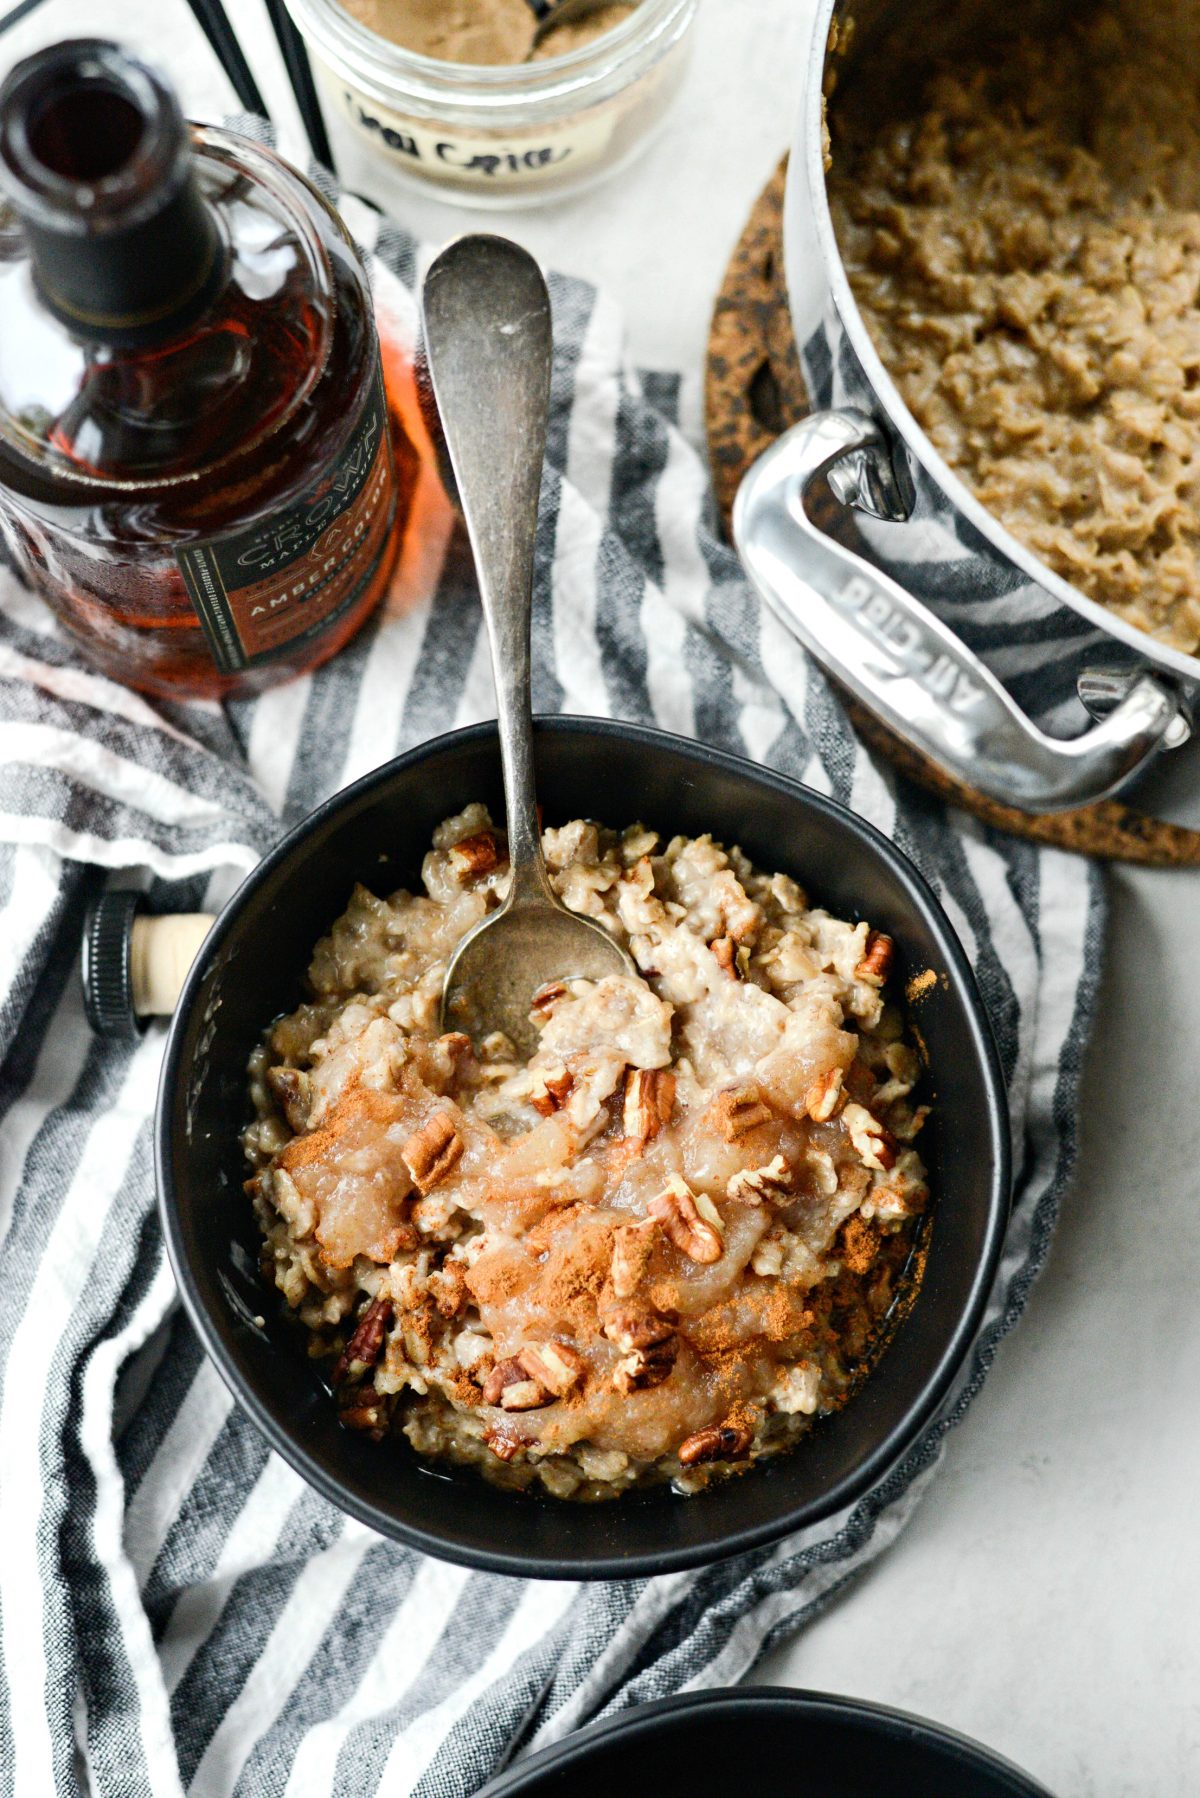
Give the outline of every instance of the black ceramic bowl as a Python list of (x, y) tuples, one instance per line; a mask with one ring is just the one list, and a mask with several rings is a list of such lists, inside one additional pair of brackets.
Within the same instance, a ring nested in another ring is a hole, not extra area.
[(622, 1791), (650, 1792), (657, 1798), (690, 1798), (743, 1791), (749, 1778), (754, 1789), (778, 1792), (784, 1798), (803, 1791), (805, 1798), (1051, 1798), (1049, 1793), (1019, 1770), (968, 1739), (919, 1718), (885, 1708), (816, 1693), (764, 1688), (720, 1691), (651, 1703), (592, 1727), (536, 1755), (486, 1786), (478, 1798), (605, 1798)]
[(920, 1029), (929, 1054), (936, 1112), (921, 1140), (936, 1200), (921, 1291), (864, 1390), (842, 1411), (820, 1422), (793, 1451), (693, 1499), (654, 1489), (592, 1507), (498, 1490), (470, 1471), (445, 1471), (419, 1459), (400, 1438), (379, 1446), (340, 1427), (318, 1363), (306, 1357), (302, 1332), (258, 1277), (258, 1242), (238, 1139), (247, 1111), (246, 1062), (266, 1023), (298, 1003), (313, 945), (345, 907), (355, 880), (383, 894), (416, 880), (434, 825), (475, 798), (503, 815), (496, 729), (480, 726), (427, 744), (337, 794), (296, 830), (246, 879), (203, 945), (177, 1008), (164, 1060), (156, 1129), (157, 1177), (166, 1238), (181, 1292), (200, 1336), (237, 1398), (279, 1452), (328, 1499), (381, 1532), (446, 1558), (506, 1573), (552, 1577), (636, 1577), (696, 1565), (767, 1543), (840, 1509), (878, 1478), (914, 1438), (946, 1391), (976, 1329), (999, 1256), (1009, 1203), (1008, 1121), (1002, 1077), (979, 994), (953, 932), (923, 879), (881, 835), (837, 805), (781, 777), (684, 740), (621, 724), (563, 718), (538, 724), (536, 745), (539, 798), (551, 823), (582, 815), (735, 841), (760, 865), (787, 871), (839, 916), (864, 916), (895, 939), (899, 981), (928, 968), (939, 977), (920, 1004)]

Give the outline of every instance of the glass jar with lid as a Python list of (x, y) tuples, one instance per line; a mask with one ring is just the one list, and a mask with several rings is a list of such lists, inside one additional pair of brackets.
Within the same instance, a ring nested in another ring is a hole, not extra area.
[(698, 0), (641, 0), (633, 12), (607, 31), (565, 54), (500, 67), (445, 61), (407, 49), (363, 25), (335, 0), (286, 0), (305, 40), (325, 99), (397, 174), (447, 199), (474, 206), (514, 207), (534, 204), (580, 188), (618, 169), (641, 151), (664, 116), (685, 75)]

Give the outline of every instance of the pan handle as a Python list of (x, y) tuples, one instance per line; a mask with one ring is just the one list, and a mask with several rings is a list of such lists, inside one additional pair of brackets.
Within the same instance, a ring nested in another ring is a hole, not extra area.
[(1026, 717), (992, 673), (929, 609), (890, 577), (820, 531), (805, 508), (806, 494), (818, 476), (826, 475), (835, 497), (884, 517), (904, 518), (908, 510), (884, 437), (869, 416), (848, 409), (817, 412), (793, 427), (751, 467), (736, 498), (733, 535), (747, 573), (767, 605), (825, 669), (909, 745), (928, 756), (947, 773), (992, 799), (1040, 814), (1095, 803), (1121, 786), (1162, 748), (1179, 746), (1190, 735), (1190, 720), (1182, 696), (1155, 675), (1140, 674), (1108, 718), (1075, 740), (1047, 737)]

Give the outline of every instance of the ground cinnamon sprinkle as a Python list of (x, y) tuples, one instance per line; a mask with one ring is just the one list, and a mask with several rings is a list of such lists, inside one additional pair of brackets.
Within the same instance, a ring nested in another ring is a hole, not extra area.
[(571, 1411), (590, 1410), (598, 1395), (607, 1395), (611, 1390), (611, 1380), (608, 1368), (599, 1369), (589, 1364), (580, 1383), (557, 1402)]
[(415, 1306), (403, 1312), (403, 1328), (420, 1343), (427, 1361), (432, 1359), (436, 1340), (434, 1317), (435, 1308), (431, 1300), (424, 1298)]
[(732, 1351), (740, 1354), (746, 1347), (745, 1332), (736, 1326), (737, 1301), (732, 1299), (711, 1308), (699, 1318), (688, 1321), (688, 1336), (696, 1350), (706, 1359), (718, 1359)]
[[(622, 1296), (627, 1296), (643, 1282), (648, 1274), (659, 1235), (658, 1229), (648, 1230), (643, 1226), (623, 1225), (613, 1232), (613, 1258), (610, 1262), (610, 1269), (615, 1269), (618, 1252), (620, 1257), (620, 1276), (622, 1284)], [(612, 1276), (615, 1282), (617, 1276), (615, 1270)]]
[(449, 1396), (465, 1410), (472, 1410), (481, 1403), (481, 1389), (465, 1370), (452, 1375), (447, 1386)]
[(664, 1313), (679, 1310), (681, 1296), (681, 1288), (679, 1282), (672, 1278), (662, 1278), (651, 1281), (645, 1289), (650, 1303), (656, 1310)]
[(801, 1295), (784, 1288), (775, 1288), (762, 1293), (755, 1320), (758, 1329), (748, 1334), (745, 1322), (738, 1324), (738, 1308), (734, 1302), (717, 1307), (687, 1324), (688, 1339), (708, 1367), (721, 1368), (731, 1364), (738, 1365), (765, 1355), (773, 1361), (778, 1359), (780, 1344), (786, 1342), (793, 1345), (807, 1337), (814, 1323), (814, 1313), (806, 1295)]
[(724, 1420), (725, 1426), (752, 1436), (760, 1416), (760, 1408), (744, 1400), (736, 1403), (731, 1407)]
[(879, 1246), (879, 1236), (872, 1226), (856, 1214), (846, 1221), (841, 1230), (839, 1253), (841, 1261), (847, 1270), (855, 1274), (865, 1274), (874, 1263)]
[(774, 1286), (768, 1294), (765, 1306), (764, 1334), (773, 1342), (781, 1342), (792, 1338), (811, 1326), (813, 1314), (808, 1302), (808, 1295), (802, 1297), (785, 1286)]
[(532, 1261), (519, 1257), (516, 1252), (501, 1251), (481, 1258), (465, 1275), (465, 1283), (477, 1303), (488, 1306), (498, 1306), (523, 1294), (535, 1281), (537, 1270)]
[(647, 1145), (645, 1141), (639, 1138), (622, 1136), (603, 1146), (606, 1170), (610, 1178), (617, 1179), (629, 1164), (640, 1159), (644, 1156)]
[(538, 1282), (538, 1297), (552, 1316), (585, 1337), (595, 1330), (599, 1298), (607, 1279), (611, 1260), (612, 1225), (602, 1223), (577, 1230), (570, 1242), (552, 1246)]
[(752, 1339), (723, 1347), (705, 1342), (702, 1347), (694, 1338), (688, 1338), (699, 1360), (716, 1399), (727, 1403), (744, 1387), (747, 1367), (760, 1355), (763, 1347), (761, 1340)]
[(574, 1202), (564, 1206), (560, 1206), (540, 1220), (536, 1225), (526, 1230), (523, 1240), (528, 1252), (535, 1257), (545, 1257), (555, 1239), (566, 1228), (592, 1216), (591, 1208)]
[(914, 1004), (928, 993), (937, 983), (936, 973), (931, 969), (925, 969), (912, 977), (908, 982), (905, 990), (907, 999), (910, 1004)]
[(436, 1300), (436, 1307), (440, 1316), (447, 1319), (454, 1318), (465, 1304), (467, 1284), (467, 1270), (461, 1263), (451, 1262), (445, 1264), (442, 1272), (444, 1285)]
[(404, 1101), (398, 1095), (355, 1085), (340, 1098), (321, 1127), (304, 1135), (294, 1137), (280, 1153), (277, 1163), (287, 1171), (323, 1162), (350, 1126), (359, 1120), (384, 1127), (395, 1122), (404, 1112)]

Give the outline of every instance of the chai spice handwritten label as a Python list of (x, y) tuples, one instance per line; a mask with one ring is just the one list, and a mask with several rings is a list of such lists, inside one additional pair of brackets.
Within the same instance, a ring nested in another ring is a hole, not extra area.
[(546, 126), (540, 130), (504, 135), (456, 131), (452, 128), (432, 128), (384, 107), (367, 104), (348, 89), (340, 89), (341, 105), (356, 129), (397, 162), (417, 168), (428, 178), (475, 184), (482, 188), (533, 185), (553, 177), (568, 164), (574, 169), (598, 159), (611, 141), (617, 114), (611, 107), (582, 115), (564, 126)]

